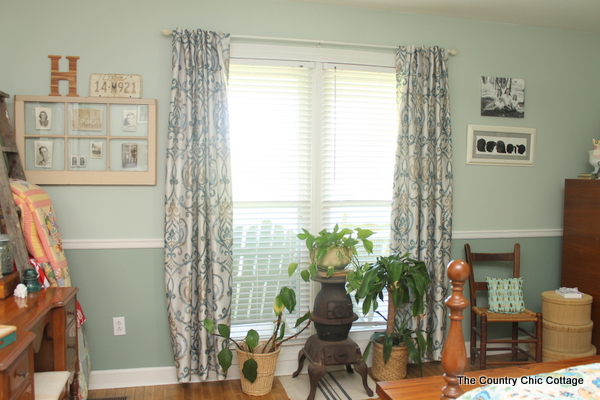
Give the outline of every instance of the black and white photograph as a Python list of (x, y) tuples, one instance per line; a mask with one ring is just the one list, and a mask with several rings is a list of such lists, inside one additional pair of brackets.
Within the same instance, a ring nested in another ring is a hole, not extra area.
[(138, 164), (137, 153), (137, 144), (133, 143), (124, 143), (122, 146), (122, 167), (128, 169), (137, 168)]
[(133, 109), (123, 110), (123, 131), (132, 132), (136, 131), (137, 129), (137, 110)]
[(101, 109), (85, 108), (74, 108), (72, 112), (72, 129), (77, 131), (78, 130), (82, 130), (101, 131), (103, 128), (103, 122), (102, 111)]
[(52, 168), (52, 159), (53, 147), (52, 149), (53, 141), (34, 141), (35, 155), (35, 166), (43, 168)]
[(91, 153), (90, 157), (93, 159), (101, 159), (103, 155), (103, 142), (99, 141), (92, 141), (90, 145), (91, 147)]
[(52, 123), (52, 109), (48, 107), (35, 107), (36, 123), (36, 129), (41, 130), (51, 130), (52, 126), (51, 121)]
[(70, 167), (74, 168), (79, 167), (79, 160), (78, 156), (71, 156), (70, 159)]
[(147, 124), (149, 119), (149, 107), (146, 105), (139, 105), (138, 108), (138, 120), (137, 118), (138, 123), (143, 124)]
[(523, 79), (492, 77), (481, 76), (481, 116), (487, 116), (520, 118), (524, 118), (524, 107), (525, 103), (524, 96), (524, 91), (525, 83)]
[(86, 166), (86, 157), (84, 156), (79, 156), (79, 167), (81, 168), (85, 168)]
[(534, 166), (535, 128), (506, 127), (475, 125), (468, 125), (467, 147), (467, 164), (513, 165), (518, 166)]

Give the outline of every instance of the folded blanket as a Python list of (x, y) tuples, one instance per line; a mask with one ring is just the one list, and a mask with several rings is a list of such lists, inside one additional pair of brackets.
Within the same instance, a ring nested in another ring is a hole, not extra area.
[(43, 266), (51, 286), (71, 286), (69, 272), (66, 259), (63, 251), (62, 244), (51, 200), (46, 192), (36, 185), (22, 180), (11, 179), (10, 183), (15, 203), (21, 211), (21, 224), (29, 253)]

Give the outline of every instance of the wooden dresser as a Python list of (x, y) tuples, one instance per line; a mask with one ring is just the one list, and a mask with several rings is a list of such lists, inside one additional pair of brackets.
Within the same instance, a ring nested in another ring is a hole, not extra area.
[(592, 344), (600, 350), (600, 180), (590, 180), (568, 179), (565, 183), (562, 262), (561, 286), (570, 287), (578, 287), (581, 292), (592, 295), (591, 319), (594, 325), (592, 331)]
[(12, 296), (0, 301), (0, 324), (17, 326), (17, 341), (0, 350), (0, 400), (33, 399), (33, 373), (49, 371), (70, 371), (71, 395), (73, 399), (78, 398), (78, 384), (76, 379), (78, 371), (78, 349), (76, 315), (76, 298), (77, 288), (61, 287), (43, 289), (38, 292), (28, 294), (27, 298), (22, 299)]

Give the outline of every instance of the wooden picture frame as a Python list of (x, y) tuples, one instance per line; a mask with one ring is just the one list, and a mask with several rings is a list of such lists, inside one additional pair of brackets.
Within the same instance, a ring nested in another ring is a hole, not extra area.
[(509, 127), (478, 125), (468, 125), (467, 140), (467, 149), (466, 164), (473, 164), (497, 165), (510, 166), (534, 166), (535, 142), (536, 129), (532, 128)]
[[(18, 95), (15, 98), (15, 133), (19, 152), (22, 158), (27, 179), (30, 183), (50, 185), (156, 185), (156, 129), (157, 101), (153, 99), (108, 98), (88, 97), (26, 96)], [(41, 126), (39, 117), (41, 110), (52, 117), (52, 123)], [(49, 156), (51, 160), (42, 159), (41, 150), (44, 150), (44, 157), (49, 157), (45, 149), (51, 149)], [(138, 116), (142, 113), (148, 119), (138, 124)]]

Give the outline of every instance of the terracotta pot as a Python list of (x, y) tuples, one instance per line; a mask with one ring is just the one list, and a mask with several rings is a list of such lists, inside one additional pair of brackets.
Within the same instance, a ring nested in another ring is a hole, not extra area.
[[(242, 391), (247, 394), (253, 396), (263, 396), (269, 393), (272, 389), (275, 371), (277, 364), (278, 358), (281, 348), (279, 347), (276, 351), (269, 353), (260, 353), (262, 346), (260, 345), (255, 349), (255, 353), (250, 353), (236, 348), (238, 359)], [(254, 358), (257, 363), (257, 379), (253, 382), (248, 381), (244, 376), (242, 372), (244, 362), (250, 358)]]
[(371, 370), (371, 376), (376, 381), (391, 381), (405, 378), (407, 374), (408, 350), (404, 344), (393, 347), (391, 355), (387, 363), (384, 362), (383, 353), (383, 344), (377, 342), (373, 342), (373, 352), (372, 356), (373, 364)]
[[(345, 247), (339, 247), (327, 251), (323, 257), (319, 260), (316, 260), (317, 267), (321, 270), (327, 270), (329, 266), (333, 266), (335, 270), (342, 270), (350, 263), (352, 259), (353, 253), (352, 249)], [(312, 256), (313, 260), (316, 256), (315, 252), (313, 252)]]

